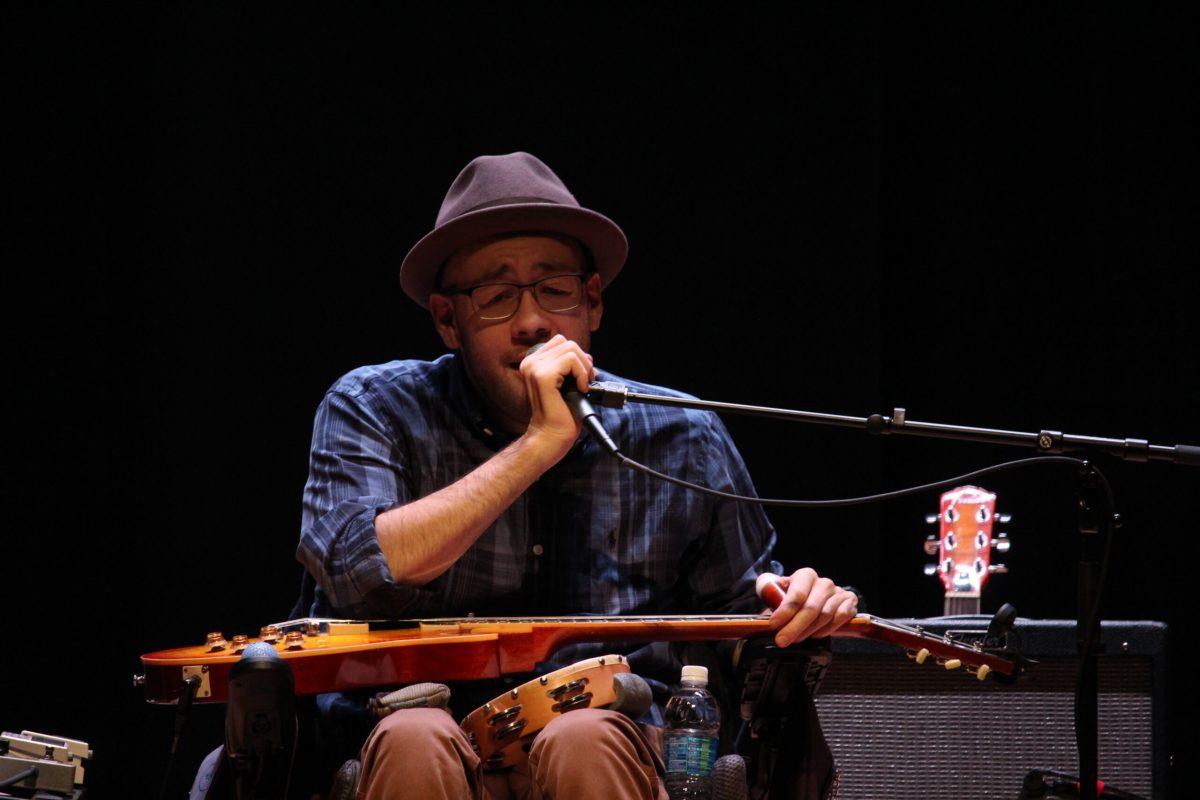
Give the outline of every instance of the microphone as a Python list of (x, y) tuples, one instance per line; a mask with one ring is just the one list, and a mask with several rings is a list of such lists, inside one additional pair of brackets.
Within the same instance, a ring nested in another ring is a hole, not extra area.
[(635, 721), (641, 718), (653, 704), (653, 698), (652, 691), (646, 681), (634, 672), (621, 672), (613, 675), (613, 688), (616, 699), (608, 706), (610, 710), (618, 711)]
[(586, 397), (579, 392), (575, 385), (573, 376), (568, 376), (568, 381), (564, 383), (563, 392), (563, 398), (575, 419), (584, 426), (598, 443), (612, 454), (618, 454), (619, 449), (602, 425), (596, 415), (596, 411)]
[(745, 761), (741, 755), (732, 754), (719, 757), (714, 764), (712, 776), (712, 795), (715, 800), (747, 800), (748, 796), (747, 770)]
[(282, 800), (287, 796), (298, 736), (293, 677), (289, 666), (271, 645), (261, 642), (250, 645), (230, 671), (225, 748), (234, 783), (234, 796), (239, 800)]
[[(563, 398), (573, 416), (591, 435), (603, 448), (613, 455), (619, 455), (619, 448), (607, 432), (597, 417), (595, 409), (584, 394), (579, 391), (574, 374), (568, 374), (565, 378), (561, 390)], [(544, 346), (545, 342), (534, 345), (527, 351), (526, 356), (532, 355)]]
[[(1042, 769), (1033, 769), (1026, 774), (1017, 800), (1053, 800), (1079, 797), (1081, 788), (1078, 776), (1054, 770)], [(1112, 798), (1112, 800), (1144, 800), (1139, 796), (1108, 785), (1097, 779), (1096, 794), (1097, 798)]]

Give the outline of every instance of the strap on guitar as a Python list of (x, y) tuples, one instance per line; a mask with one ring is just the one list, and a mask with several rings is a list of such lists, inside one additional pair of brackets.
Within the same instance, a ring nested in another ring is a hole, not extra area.
[(769, 795), (773, 800), (832, 800), (836, 798), (838, 781), (831, 752), (823, 735), (812, 697), (832, 659), (827, 640), (809, 641), (783, 649), (776, 647), (771, 637), (760, 637), (742, 642), (733, 661), (741, 687), (740, 715), (743, 721), (734, 749), (746, 757), (752, 777), (750, 795), (753, 800), (761, 800)]

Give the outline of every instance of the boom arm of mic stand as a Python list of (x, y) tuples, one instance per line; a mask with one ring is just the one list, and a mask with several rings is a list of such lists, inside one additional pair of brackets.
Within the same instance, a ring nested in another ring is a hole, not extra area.
[(877, 435), (901, 435), (1033, 448), (1046, 455), (1074, 451), (1098, 451), (1133, 461), (1161, 460), (1181, 465), (1200, 466), (1200, 446), (1178, 444), (1173, 446), (1155, 445), (1141, 439), (1124, 439), (1068, 434), (1051, 430), (1025, 432), (909, 420), (903, 407), (894, 409), (891, 416), (877, 414), (861, 417), (703, 400), (693, 398), (648, 394), (631, 391), (623, 385), (610, 382), (597, 382), (590, 385), (585, 399), (605, 407), (619, 408), (630, 402), (688, 408), (768, 418), (783, 421), (862, 429)]
[[(904, 408), (895, 408), (891, 416), (875, 414), (865, 418), (638, 393), (615, 383), (591, 384), (586, 398), (602, 406), (621, 408), (627, 401), (756, 416), (792, 422), (859, 428), (876, 435), (893, 434), (1035, 448), (1046, 455), (1074, 450), (1099, 451), (1134, 461), (1162, 460), (1181, 465), (1200, 466), (1200, 447), (1190, 445), (1158, 446), (1141, 439), (1118, 439), (1067, 434), (1046, 429), (1036, 433), (972, 427), (907, 420)], [(1113, 508), (1107, 484), (1094, 466), (1087, 463), (1081, 477), (1080, 524), (1083, 546), (1079, 569), (1077, 642), (1081, 665), (1076, 702), (1077, 741), (1081, 776), (1081, 798), (1091, 800), (1097, 796), (1097, 717), (1098, 695), (1096, 641), (1100, 623), (1099, 600), (1104, 578), (1102, 564), (1107, 564), (1107, 551), (1101, 562), (1096, 537), (1101, 529), (1107, 529), (1106, 548), (1111, 544), (1111, 531), (1121, 521)]]

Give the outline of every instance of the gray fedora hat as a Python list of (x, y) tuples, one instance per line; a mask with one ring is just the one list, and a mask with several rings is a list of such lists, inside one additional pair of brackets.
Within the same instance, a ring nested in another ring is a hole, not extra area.
[(416, 302), (426, 308), (440, 267), (460, 248), (493, 236), (523, 232), (550, 232), (572, 237), (589, 250), (603, 286), (607, 286), (624, 265), (628, 250), (627, 240), (621, 229), (604, 215), (582, 207), (559, 178), (545, 163), (524, 151), (505, 155), (482, 156), (471, 161), (454, 180), (442, 204), (433, 230), (414, 245), (405, 258), (400, 269), (400, 286)]

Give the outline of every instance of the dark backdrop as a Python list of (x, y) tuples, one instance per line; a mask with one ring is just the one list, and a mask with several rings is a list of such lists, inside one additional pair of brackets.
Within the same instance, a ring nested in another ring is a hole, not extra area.
[[(147, 795), (161, 774), (171, 715), (144, 707), (129, 681), (141, 652), (198, 641), (207, 630), (250, 631), (287, 613), (300, 577), (294, 554), (312, 413), (327, 385), (355, 365), (442, 352), (426, 316), (400, 293), (395, 274), (406, 249), (429, 229), (447, 184), (472, 156), (528, 149), (554, 167), (583, 202), (617, 219), (633, 244), (627, 268), (610, 289), (595, 360), (609, 370), (710, 398), (863, 415), (904, 405), (914, 419), (1199, 443), (1196, 341), (1198, 42), (1196, 13), (1161, 4), (961, 4), (840, 3), (689, 14), (680, 6), (614, 12), (504, 9), (313, 11), (186, 7), (137, 14), (14, 12), (6, 31), (23, 113), (12, 171), (34, 190), (14, 196), (21, 254), (9, 306), (37, 314), (14, 328), (14, 392), (23, 402), (9, 420), (22, 472), (9, 491), (8, 618), (16, 623), (4, 648), (0, 723), (87, 738), (98, 750), (89, 781), (99, 796)], [(1126, 520), (1117, 542), (1104, 617), (1168, 621), (1176, 654), (1196, 633), (1196, 470), (1102, 460)], [(893, 439), (730, 418), (729, 423), (763, 494), (811, 498), (860, 494), (939, 478), (1021, 454), (994, 447)], [(781, 558), (861, 587), (873, 612), (891, 616), (940, 614), (940, 584), (921, 573), (930, 495), (856, 511), (773, 511)], [(1026, 617), (1072, 617), (1076, 544), (1070, 473), (1041, 467), (986, 481), (1012, 516), (1010, 573), (990, 583), (985, 610), (1011, 600)], [(183, 771), (219, 736), (220, 709), (198, 712)], [(1173, 659), (1172, 707), (1194, 707), (1198, 694)], [(1172, 719), (1175, 752), (1195, 754), (1196, 738), (1183, 713)]]

